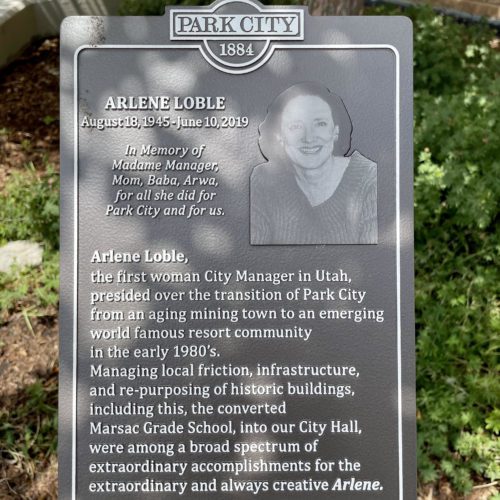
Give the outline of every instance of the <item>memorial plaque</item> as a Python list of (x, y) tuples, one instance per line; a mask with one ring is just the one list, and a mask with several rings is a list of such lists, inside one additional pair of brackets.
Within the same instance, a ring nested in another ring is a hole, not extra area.
[(61, 175), (62, 239), (59, 474), (61, 499), (128, 498), (296, 499), (315, 498), (411, 499), (416, 497), (415, 446), (412, 201), (412, 24), (404, 17), (311, 17), (304, 7), (269, 7), (250, 0), (224, 1), (205, 7), (169, 8), (163, 17), (70, 17), (62, 24), (61, 69)]

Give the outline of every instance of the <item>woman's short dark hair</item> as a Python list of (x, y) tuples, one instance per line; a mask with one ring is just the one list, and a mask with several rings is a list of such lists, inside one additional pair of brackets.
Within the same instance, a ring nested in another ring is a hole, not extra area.
[(331, 111), (334, 124), (339, 126), (339, 137), (335, 143), (333, 153), (337, 156), (344, 156), (349, 152), (351, 144), (352, 123), (343, 102), (341, 98), (322, 85), (314, 82), (304, 82), (293, 85), (278, 95), (268, 108), (266, 117), (259, 127), (259, 145), (263, 155), (269, 160), (277, 160), (281, 161), (286, 160), (286, 156), (281, 145), (277, 140), (281, 127), (281, 119), (285, 106), (293, 99), (300, 96), (316, 96), (320, 98), (328, 104)]

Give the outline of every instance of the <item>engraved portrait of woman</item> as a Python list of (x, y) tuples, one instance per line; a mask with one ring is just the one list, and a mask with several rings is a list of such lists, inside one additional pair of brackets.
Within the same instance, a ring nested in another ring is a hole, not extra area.
[(259, 127), (259, 146), (267, 161), (252, 170), (250, 186), (251, 223), (250, 233), (251, 245), (321, 244), (377, 244), (377, 164), (356, 150), (350, 154), (352, 125), (349, 115), (341, 99), (322, 85), (312, 82), (295, 84), (276, 97), (269, 107), (265, 119)]

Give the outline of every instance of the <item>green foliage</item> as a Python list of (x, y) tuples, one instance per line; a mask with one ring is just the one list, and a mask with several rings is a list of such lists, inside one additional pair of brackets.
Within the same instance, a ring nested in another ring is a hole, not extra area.
[(498, 298), (500, 233), (498, 229), (498, 209), (500, 202), (500, 142), (498, 138), (500, 99), (500, 54), (489, 47), (494, 34), (484, 26), (465, 27), (426, 8), (404, 11), (413, 18), (415, 35), (415, 220), (416, 311), (417, 323), (417, 382), (419, 469), (422, 482), (433, 481), (444, 473), (459, 491), (469, 491), (475, 478), (482, 477), (494, 481), (500, 478), (498, 433), (500, 429), (500, 391), (498, 354), (500, 345), (500, 315)]
[(43, 257), (43, 261), (40, 267), (36, 268), (26, 268), (22, 270), (9, 273), (0, 273), (0, 324), (8, 319), (9, 314), (13, 311), (24, 311), (31, 316), (43, 315), (46, 308), (57, 306), (59, 298), (59, 252), (45, 250)]
[(50, 115), (45, 115), (42, 120), (45, 125), (50, 125), (55, 122), (58, 121), (58, 118), (54, 116)]
[(0, 244), (15, 240), (27, 240), (45, 242), (48, 248), (57, 250), (59, 243), (59, 176), (49, 164), (44, 172), (38, 172), (31, 163), (26, 166), (26, 171), (13, 173), (0, 195)]
[(486, 429), (491, 430), (495, 433), (498, 434), (500, 433), (500, 410), (499, 408), (495, 408), (486, 419)]

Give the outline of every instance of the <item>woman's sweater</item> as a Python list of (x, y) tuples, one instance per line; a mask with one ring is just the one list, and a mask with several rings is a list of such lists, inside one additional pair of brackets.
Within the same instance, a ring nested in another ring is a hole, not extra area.
[(313, 207), (296, 182), (293, 168), (266, 163), (255, 167), (251, 177), (251, 244), (257, 245), (274, 244), (377, 244), (377, 168), (376, 164), (358, 152), (354, 152), (339, 184), (332, 196), (319, 205)]

